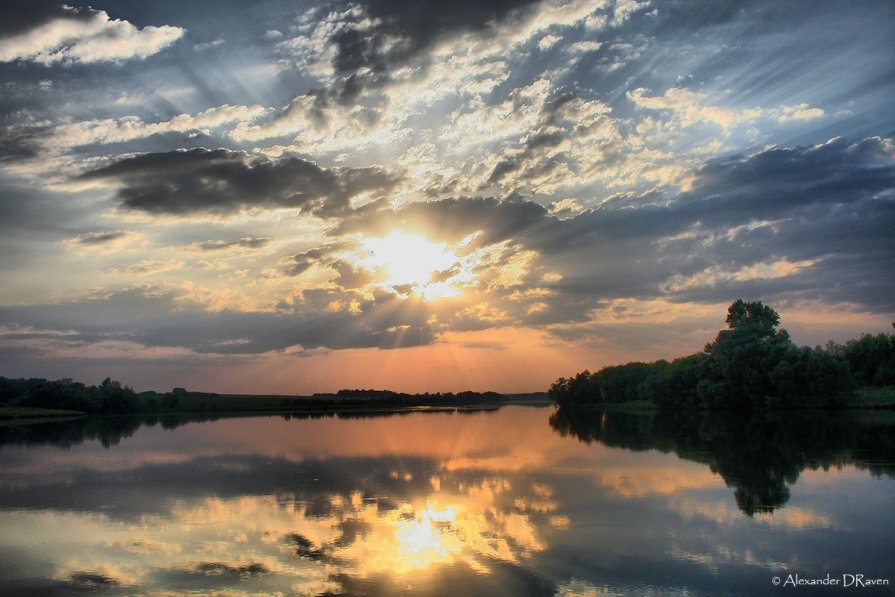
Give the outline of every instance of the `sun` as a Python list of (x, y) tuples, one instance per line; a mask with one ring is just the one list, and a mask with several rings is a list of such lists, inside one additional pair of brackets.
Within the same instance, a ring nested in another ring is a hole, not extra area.
[(456, 296), (462, 293), (457, 285), (468, 279), (466, 261), (449, 249), (447, 243), (430, 241), (422, 237), (399, 231), (380, 238), (366, 238), (360, 241), (366, 255), (359, 264), (369, 271), (379, 272), (383, 278), (382, 285), (402, 293), (414, 293), (428, 301)]

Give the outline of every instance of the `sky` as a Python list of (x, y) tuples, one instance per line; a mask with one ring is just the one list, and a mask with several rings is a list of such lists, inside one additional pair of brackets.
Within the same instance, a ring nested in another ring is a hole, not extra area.
[(873, 1), (515, 0), (288, 2), (99, 0), (89, 5), (7, 1), (0, 11), (0, 376), (70, 378), (93, 384), (108, 376), (139, 389), (306, 394), (361, 387), (411, 391), (542, 391), (558, 377), (634, 360), (669, 359), (701, 350), (724, 325), (727, 306), (737, 298), (762, 301), (777, 310), (796, 343), (812, 345), (890, 330), (895, 314), (895, 78), (894, 3)]

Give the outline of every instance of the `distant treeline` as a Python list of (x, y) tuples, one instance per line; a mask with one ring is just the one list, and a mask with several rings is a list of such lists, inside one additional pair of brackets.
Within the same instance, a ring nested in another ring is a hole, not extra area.
[(650, 401), (660, 408), (731, 408), (833, 406), (841, 405), (850, 391), (863, 386), (887, 386), (895, 384), (895, 335), (881, 333), (876, 335), (864, 334), (843, 344), (830, 341), (825, 347), (796, 346), (786, 330), (779, 328), (780, 318), (774, 310), (760, 303), (737, 300), (728, 308), (727, 329), (719, 332), (713, 342), (706, 345), (704, 351), (670, 361), (637, 362), (607, 367), (595, 373), (584, 371), (570, 378), (560, 378), (551, 387), (548, 394), (560, 407), (569, 407), (641, 401)]
[(68, 379), (49, 381), (45, 379), (9, 379), (0, 377), (0, 407), (18, 407), (73, 410), (93, 414), (152, 414), (175, 413), (275, 412), (420, 406), (455, 406), (501, 404), (516, 400), (527, 401), (543, 399), (543, 395), (504, 395), (493, 392), (475, 392), (406, 394), (387, 390), (343, 389), (334, 394), (317, 394), (310, 396), (236, 395), (189, 391), (183, 388), (176, 388), (165, 394), (152, 391), (138, 393), (116, 381), (107, 378), (98, 386), (90, 386)]
[[(119, 414), (143, 412), (147, 409), (147, 403), (130, 388), (107, 377), (99, 386), (89, 385), (67, 379), (50, 381), (38, 378), (22, 379), (11, 379), (0, 377), (0, 406), (8, 406), (73, 410), (89, 413), (112, 413)], [(176, 397), (169, 395), (167, 402), (164, 401), (157, 406), (170, 407), (176, 406)]]
[(419, 393), (413, 394), (403, 393), (387, 390), (361, 389), (341, 389), (336, 392), (335, 396), (339, 398), (352, 398), (386, 400), (409, 400), (413, 401), (432, 400), (437, 402), (458, 400), (463, 401), (473, 400), (490, 402), (501, 399), (503, 395), (490, 391), (482, 392), (466, 391), (455, 393), (451, 392), (443, 393), (439, 392), (433, 393)]

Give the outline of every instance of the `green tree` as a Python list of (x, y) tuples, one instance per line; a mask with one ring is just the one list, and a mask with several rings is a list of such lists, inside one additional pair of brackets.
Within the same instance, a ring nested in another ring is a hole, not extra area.
[(703, 406), (715, 408), (744, 408), (764, 405), (766, 396), (775, 395), (775, 388), (769, 374), (794, 346), (786, 329), (778, 329), (780, 318), (776, 312), (759, 301), (749, 302), (738, 299), (729, 307), (726, 321), (729, 329), (720, 331), (713, 342), (704, 347), (708, 357), (705, 374), (698, 385), (698, 393)]
[(874, 335), (865, 333), (856, 339), (849, 340), (844, 344), (828, 343), (827, 350), (848, 361), (855, 381), (859, 385), (873, 385), (882, 386), (895, 384), (895, 335), (881, 333)]

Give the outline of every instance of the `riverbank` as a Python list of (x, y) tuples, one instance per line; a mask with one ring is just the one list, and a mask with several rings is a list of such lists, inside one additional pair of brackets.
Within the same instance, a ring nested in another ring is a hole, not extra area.
[(853, 408), (884, 408), (895, 409), (895, 387), (867, 387), (858, 389), (850, 396), (846, 399), (846, 407)]
[(548, 406), (552, 404), (546, 393), (510, 394), (490, 395), (485, 400), (481, 396), (459, 397), (447, 397), (436, 395), (420, 395), (393, 397), (367, 397), (360, 395), (347, 398), (333, 395), (299, 396), (188, 393), (179, 394), (175, 400), (161, 400), (151, 393), (140, 394), (140, 407), (132, 412), (91, 413), (68, 409), (38, 408), (12, 406), (0, 407), (0, 421), (19, 423), (94, 415), (103, 416), (122, 416), (219, 415), (233, 416), (244, 415), (271, 415), (278, 416), (323, 413), (370, 413), (398, 411), (402, 412), (483, 409), (514, 405)]
[(36, 408), (26, 407), (0, 407), (0, 420), (44, 419), (54, 419), (62, 417), (77, 417), (86, 416), (87, 412), (65, 409)]
[[(895, 387), (863, 387), (843, 396), (839, 402), (831, 406), (816, 406), (800, 407), (800, 409), (817, 410), (841, 410), (845, 409), (866, 410), (895, 410)], [(564, 407), (571, 411), (592, 411), (625, 412), (634, 414), (643, 413), (649, 414), (659, 412), (660, 406), (652, 400), (630, 400), (621, 402), (600, 402)], [(793, 410), (793, 407), (773, 406), (767, 406), (756, 409), (767, 411), (784, 411)], [(668, 410), (706, 410), (699, 407), (685, 407)], [(709, 409), (713, 410), (728, 410), (726, 409)]]

